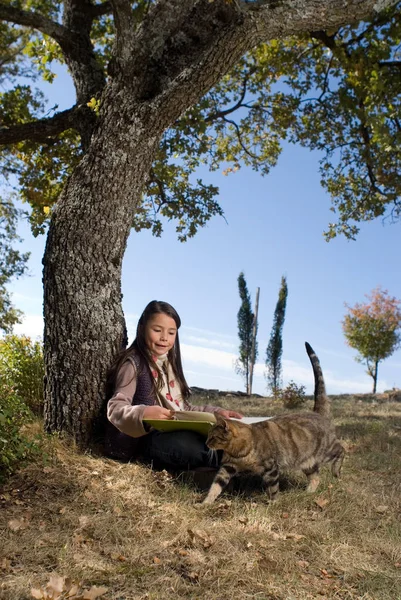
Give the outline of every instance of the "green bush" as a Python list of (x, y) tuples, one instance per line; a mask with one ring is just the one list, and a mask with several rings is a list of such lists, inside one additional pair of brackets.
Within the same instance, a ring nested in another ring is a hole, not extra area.
[(33, 414), (30, 410), (18, 396), (12, 388), (7, 385), (4, 381), (0, 381), (0, 480), (12, 472), (17, 465), (34, 454), (37, 449), (37, 444), (33, 441), (25, 437), (21, 432), (21, 428), (33, 420)]
[(306, 388), (302, 385), (297, 385), (294, 381), (290, 381), (286, 388), (280, 392), (280, 398), (282, 401), (285, 408), (291, 409), (295, 409), (303, 406), (307, 399), (305, 393)]
[(35, 414), (39, 415), (43, 415), (43, 387), (44, 369), (42, 345), (38, 342), (32, 342), (30, 338), (25, 336), (8, 335), (0, 340), (0, 380), (11, 389), (16, 396)]

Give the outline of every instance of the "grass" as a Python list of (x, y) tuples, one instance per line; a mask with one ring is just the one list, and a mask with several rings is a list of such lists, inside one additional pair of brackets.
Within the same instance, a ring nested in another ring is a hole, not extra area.
[[(212, 506), (199, 506), (204, 493), (173, 478), (165, 472), (155, 472), (138, 464), (124, 464), (78, 452), (64, 440), (50, 438), (47, 462), (32, 463), (8, 480), (0, 491), (0, 599), (21, 600), (35, 597), (50, 598), (103, 598), (107, 600), (197, 599), (220, 600), (235, 598), (270, 600), (307, 600), (316, 598), (354, 600), (397, 600), (401, 594), (401, 403), (376, 403), (349, 396), (333, 398), (332, 406), (339, 433), (348, 451), (341, 481), (335, 481), (325, 472), (318, 492), (311, 496), (305, 494), (303, 477), (291, 473), (276, 504), (270, 506), (265, 495), (255, 490), (244, 493), (225, 494)], [(230, 399), (218, 402), (241, 410), (250, 416), (276, 414), (284, 410), (267, 399)]]

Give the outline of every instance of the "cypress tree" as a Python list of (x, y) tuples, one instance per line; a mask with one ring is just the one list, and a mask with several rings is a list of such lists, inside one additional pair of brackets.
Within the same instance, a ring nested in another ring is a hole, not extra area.
[(285, 319), (285, 314), (288, 291), (286, 277), (282, 276), (281, 285), (277, 302), (274, 314), (273, 325), (269, 342), (266, 354), (266, 362), (267, 372), (266, 376), (268, 384), (268, 389), (269, 387), (276, 398), (282, 383), (282, 366), (281, 362), (282, 352), (282, 332)]
[[(246, 391), (249, 394), (249, 379), (252, 349), (252, 339), (254, 315), (251, 308), (251, 300), (243, 272), (241, 272), (238, 278), (238, 286), (241, 303), (237, 316), (238, 328), (238, 333), (240, 342), (239, 351), (239, 357), (236, 363), (236, 372), (244, 378)], [(255, 344), (255, 361), (257, 354), (257, 347)]]

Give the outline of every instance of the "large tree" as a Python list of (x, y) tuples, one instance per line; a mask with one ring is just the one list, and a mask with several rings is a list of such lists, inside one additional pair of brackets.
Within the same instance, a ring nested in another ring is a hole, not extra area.
[(381, 361), (391, 356), (401, 343), (401, 301), (389, 295), (388, 291), (378, 287), (372, 291), (370, 295), (366, 295), (368, 302), (364, 303), (358, 303), (352, 307), (346, 305), (348, 312), (345, 316), (342, 324), (345, 337), (349, 346), (357, 350), (360, 354), (356, 357), (357, 361), (366, 364), (367, 372), (373, 379), (373, 394), (377, 389), (378, 366)]
[[(46, 429), (68, 431), (80, 444), (86, 444), (104, 395), (105, 372), (123, 342), (125, 326), (121, 307), (121, 265), (130, 228), (148, 227), (160, 235), (161, 217), (176, 218), (178, 235), (183, 240), (221, 210), (216, 201), (216, 188), (190, 177), (201, 161), (207, 161), (212, 169), (227, 160), (231, 171), (246, 163), (265, 174), (278, 158), (281, 136), (321, 149), (327, 154), (322, 164), (323, 182), (332, 194), (340, 219), (328, 232), (355, 235), (354, 222), (398, 210), (400, 148), (398, 62), (393, 56), (401, 29), (396, 3), (390, 0), (276, 0), (157, 0), (107, 0), (97, 3), (91, 0), (1, 0), (0, 9), (1, 34), (17, 36), (9, 51), (21, 57), (18, 34), (25, 35), (22, 60), (14, 62), (16, 74), (25, 76), (11, 84), (1, 96), (2, 172), (32, 206), (31, 220), (36, 233), (51, 216), (44, 260), (44, 293), (46, 385), (45, 412)], [(76, 104), (64, 112), (48, 106), (29, 81), (40, 75), (52, 82), (51, 60), (66, 63), (76, 89)]]
[(276, 399), (282, 383), (282, 365), (281, 361), (283, 348), (282, 337), (282, 333), (285, 319), (285, 315), (288, 292), (286, 276), (282, 276), (278, 298), (273, 319), (273, 324), (269, 342), (266, 352), (266, 363), (267, 370), (266, 377), (268, 386)]

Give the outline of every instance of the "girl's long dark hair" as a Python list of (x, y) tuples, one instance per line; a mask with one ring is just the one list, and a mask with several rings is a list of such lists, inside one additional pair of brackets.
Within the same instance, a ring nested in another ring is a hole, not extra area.
[(165, 314), (173, 319), (177, 328), (177, 332), (174, 346), (168, 353), (168, 358), (181, 390), (183, 399), (187, 400), (190, 394), (190, 390), (185, 378), (183, 371), (181, 357), (178, 330), (181, 324), (181, 320), (177, 312), (171, 305), (166, 302), (153, 300), (145, 308), (138, 322), (135, 340), (129, 347), (118, 354), (112, 366), (109, 371), (107, 381), (107, 398), (111, 397), (115, 387), (118, 372), (124, 362), (131, 356), (136, 355), (139, 360), (139, 370), (151, 368), (159, 373), (157, 380), (151, 377), (156, 393), (162, 386), (162, 378), (160, 370), (153, 358), (147, 347), (145, 334), (147, 325), (154, 315), (159, 314)]

